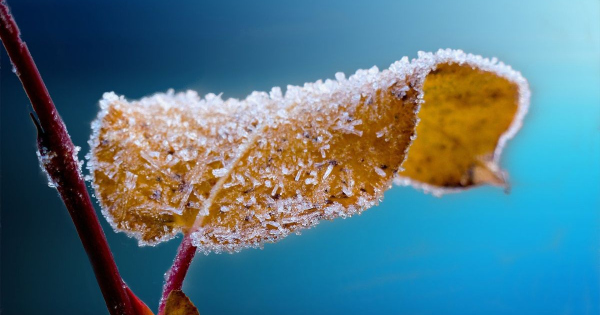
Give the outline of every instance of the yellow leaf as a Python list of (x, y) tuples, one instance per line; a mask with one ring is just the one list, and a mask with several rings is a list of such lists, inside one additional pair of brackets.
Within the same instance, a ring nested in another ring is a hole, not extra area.
[(505, 142), (516, 133), (528, 108), (529, 92), (527, 83), (523, 77), (506, 66), (474, 58), (463, 58), (439, 52), (437, 55), (425, 54), (420, 55), (420, 66), (424, 75), (423, 91), (424, 101), (418, 115), (420, 119), (417, 129), (417, 137), (411, 146), (407, 159), (403, 165), (405, 170), (400, 173), (399, 183), (411, 184), (437, 194), (458, 190), (481, 184), (506, 185), (505, 173), (501, 171), (498, 164)]
[(169, 295), (166, 302), (164, 313), (164, 315), (200, 315), (197, 309), (187, 296), (180, 290), (173, 290)]
[[(415, 135), (416, 115), (424, 97), (425, 104), (417, 134), (444, 144), (450, 140), (426, 128), (438, 123), (443, 110), (456, 110), (453, 97), (469, 95), (469, 85), (479, 92), (466, 101), (480, 101), (493, 95), (494, 84), (509, 95), (496, 97), (503, 100), (517, 94), (511, 86), (505, 90), (502, 79), (522, 78), (508, 67), (458, 51), (448, 51), (422, 55), (411, 63), (405, 58), (380, 73), (376, 68), (360, 70), (348, 79), (336, 73), (336, 81), (320, 81), (300, 87), (288, 86), (285, 96), (275, 87), (269, 94), (255, 92), (244, 100), (224, 100), (211, 93), (201, 100), (195, 92), (158, 94), (132, 103), (111, 93), (105, 94), (91, 140), (92, 150), (89, 166), (103, 211), (113, 226), (134, 236), (143, 244), (153, 244), (172, 237), (180, 231), (193, 233), (194, 244), (204, 251), (236, 251), (247, 246), (259, 246), (266, 241), (274, 241), (313, 225), (320, 220), (353, 215), (377, 203), (393, 181), (411, 184), (406, 175), (430, 186), (445, 184), (432, 175), (438, 170), (454, 174), (452, 162), (462, 175), (466, 166), (471, 178), (463, 186), (482, 181), (491, 182), (498, 173), (493, 168), (496, 158), (487, 159), (489, 147), (503, 142), (517, 130), (514, 123), (510, 132), (486, 133), (481, 140), (469, 142), (469, 130), (451, 129), (461, 135), (460, 142), (473, 147), (462, 151), (454, 148), (438, 153), (430, 153), (432, 145), (425, 142), (409, 153), (417, 162), (432, 155), (450, 163), (431, 163), (430, 169), (412, 174), (412, 166), (399, 176), (406, 153)], [(525, 111), (512, 109), (508, 101), (496, 101), (507, 106), (498, 109), (512, 112), (503, 116), (503, 121)], [(463, 114), (478, 120), (492, 111)], [(435, 103), (439, 101), (442, 112), (435, 113)], [(463, 118), (459, 112), (447, 117)], [(480, 160), (479, 169), (471, 165)], [(447, 80), (457, 80), (455, 86)], [(455, 160), (450, 157), (454, 154), (460, 157)], [(456, 96), (445, 97), (445, 92)]]

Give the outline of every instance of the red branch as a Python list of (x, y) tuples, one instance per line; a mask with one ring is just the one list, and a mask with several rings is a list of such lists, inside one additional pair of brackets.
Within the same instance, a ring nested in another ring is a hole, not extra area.
[(0, 4), (0, 37), (34, 109), (39, 119), (39, 123), (34, 119), (38, 132), (38, 148), (41, 156), (40, 161), (51, 179), (56, 185), (58, 191), (68, 210), (91, 263), (110, 314), (114, 315), (135, 314), (131, 301), (127, 293), (125, 284), (120, 276), (115, 262), (102, 229), (100, 225), (84, 182), (81, 176), (74, 146), (46, 88), (39, 72), (25, 43), (21, 40), (19, 30), (4, 0)]
[(164, 310), (168, 296), (174, 290), (181, 290), (184, 279), (196, 252), (196, 248), (192, 243), (190, 234), (185, 234), (177, 252), (174, 262), (172, 266), (165, 276), (165, 283), (163, 287), (163, 291), (159, 307), (159, 315), (164, 315)]

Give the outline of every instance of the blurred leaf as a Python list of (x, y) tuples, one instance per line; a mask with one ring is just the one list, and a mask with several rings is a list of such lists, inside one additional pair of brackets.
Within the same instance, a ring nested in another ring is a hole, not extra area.
[(197, 309), (187, 296), (180, 290), (173, 290), (169, 295), (166, 302), (164, 314), (167, 315), (200, 315)]
[(505, 175), (499, 168), (498, 163), (500, 155), (499, 142), (514, 122), (520, 124), (520, 119), (516, 116), (519, 109), (519, 85), (494, 73), (463, 65), (443, 63), (439, 65), (426, 77), (423, 89), (424, 95), (424, 103), (419, 113), (420, 122), (417, 128), (417, 138), (411, 146), (408, 157), (403, 166), (405, 170), (399, 174), (415, 182), (445, 189), (462, 188), (484, 184), (505, 185)]

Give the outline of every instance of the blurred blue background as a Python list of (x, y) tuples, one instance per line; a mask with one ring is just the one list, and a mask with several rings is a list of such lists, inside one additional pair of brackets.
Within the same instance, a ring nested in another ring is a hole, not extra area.
[[(204, 314), (600, 314), (600, 2), (596, 0), (548, 1), (289, 1), (85, 1), (11, 0), (9, 4), (74, 142), (87, 152), (90, 127), (103, 92), (112, 91), (132, 99), (169, 89), (196, 89), (202, 94), (223, 92), (225, 97), (244, 97), (252, 91), (331, 78), (338, 71), (349, 73), (376, 65), (383, 69), (403, 56), (416, 57), (417, 51), (455, 48), (489, 57), (495, 56), (519, 70), (530, 82), (532, 91), (531, 110), (520, 133), (508, 145), (501, 164), (510, 173), (511, 193), (488, 187), (437, 198), (409, 188), (395, 187), (386, 194), (384, 203), (356, 217), (328, 222), (277, 243), (235, 254), (197, 256), (183, 288)], [(35, 156), (35, 130), (28, 116), (30, 105), (1, 48), (1, 314), (107, 314), (98, 286), (66, 210), (53, 189), (48, 188)], [(156, 311), (164, 274), (174, 258), (178, 240), (154, 247), (138, 248), (136, 241), (114, 231), (101, 219), (122, 275), (133, 290)]]

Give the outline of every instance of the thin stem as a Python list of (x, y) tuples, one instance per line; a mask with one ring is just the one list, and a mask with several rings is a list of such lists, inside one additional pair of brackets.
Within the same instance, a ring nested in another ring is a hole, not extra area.
[(184, 235), (183, 239), (179, 247), (173, 264), (165, 276), (165, 283), (163, 287), (163, 291), (159, 306), (159, 315), (164, 315), (164, 310), (168, 296), (174, 290), (181, 290), (183, 282), (197, 249), (192, 243), (190, 233)]
[(41, 163), (56, 187), (71, 217), (91, 263), (110, 314), (117, 315), (127, 314), (131, 315), (135, 314), (131, 301), (127, 293), (125, 284), (120, 276), (115, 262), (87, 191), (86, 186), (81, 176), (74, 146), (71, 140), (30, 53), (26, 45), (21, 39), (18, 27), (11, 14), (5, 0), (1, 0), (0, 5), (0, 37), (34, 109), (40, 122), (35, 124), (38, 131), (38, 146)]

